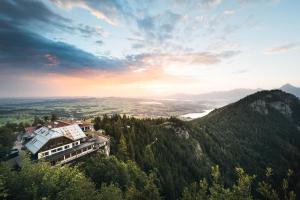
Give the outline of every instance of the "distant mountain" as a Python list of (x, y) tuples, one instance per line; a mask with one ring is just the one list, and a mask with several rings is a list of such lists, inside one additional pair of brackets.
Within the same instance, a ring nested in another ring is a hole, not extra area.
[(280, 89), (286, 92), (293, 94), (299, 98), (300, 98), (300, 88), (298, 87), (296, 87), (290, 84), (286, 84), (284, 85), (280, 88)]
[[(241, 89), (236, 89), (225, 91), (216, 91), (207, 93), (199, 94), (176, 94), (171, 96), (170, 98), (173, 98), (181, 100), (203, 101), (210, 102), (214, 102), (223, 105), (237, 101), (249, 95), (262, 90), (264, 89), (253, 89), (239, 88)], [(286, 84), (279, 88), (277, 88), (288, 93), (290, 93), (300, 98), (300, 88), (294, 86), (290, 84)]]
[(193, 95), (189, 94), (176, 94), (171, 97), (172, 98), (181, 99), (198, 101), (202, 101), (215, 102), (223, 104), (223, 105), (237, 101), (242, 98), (246, 97), (246, 96), (254, 93), (262, 89), (246, 89), (240, 88), (242, 89), (237, 89), (225, 91), (218, 91), (200, 94)]

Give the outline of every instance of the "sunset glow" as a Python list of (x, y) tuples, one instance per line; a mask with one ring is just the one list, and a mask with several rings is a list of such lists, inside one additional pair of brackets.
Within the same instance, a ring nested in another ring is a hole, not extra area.
[(197, 94), (211, 91), (228, 90), (236, 88), (264, 89), (276, 88), (286, 83), (300, 85), (300, 45), (300, 26), (299, 19), (300, 2), (291, 0), (260, 0), (256, 1), (244, 0), (193, 0), (183, 1), (179, 0), (149, 1), (106, 0), (102, 1), (82, 0), (42, 0), (38, 1), (16, 0), (5, 0), (0, 2), (0, 97), (85, 96), (101, 96), (160, 97), (180, 93), (188, 93)]

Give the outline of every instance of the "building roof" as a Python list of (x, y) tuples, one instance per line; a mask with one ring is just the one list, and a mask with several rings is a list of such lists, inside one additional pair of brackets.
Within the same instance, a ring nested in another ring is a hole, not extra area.
[(49, 122), (47, 125), (48, 128), (58, 128), (63, 127), (68, 125), (77, 124), (81, 127), (93, 126), (92, 125), (94, 124), (92, 123), (87, 121), (81, 120), (57, 120), (53, 122)]
[(29, 126), (31, 127), (26, 127), (25, 129), (25, 133), (29, 135), (33, 134), (36, 129), (36, 127), (34, 126)]
[(50, 129), (46, 127), (42, 127), (34, 132), (36, 134), (34, 138), (32, 139), (25, 145), (28, 150), (35, 154), (50, 140), (55, 138), (64, 136), (71, 139), (72, 140), (76, 140), (87, 137), (77, 124), (73, 124), (73, 125), (64, 126), (64, 127)]
[(63, 134), (52, 130), (45, 127), (40, 127), (42, 128), (38, 129), (35, 131), (33, 132), (36, 134), (34, 138), (33, 138), (25, 145), (28, 150), (35, 154), (51, 139), (64, 136)]
[(58, 128), (51, 129), (55, 131), (56, 131), (73, 140), (76, 140), (81, 139), (86, 137), (85, 133), (82, 131), (78, 124), (74, 124), (66, 126)]
[(98, 135), (98, 136), (95, 137), (97, 142), (100, 143), (108, 142), (109, 140), (109, 138), (107, 137)]
[(66, 121), (58, 120), (55, 121), (52, 121), (48, 123), (47, 122), (47, 127), (50, 128), (59, 128), (65, 126), (70, 125), (72, 124)]

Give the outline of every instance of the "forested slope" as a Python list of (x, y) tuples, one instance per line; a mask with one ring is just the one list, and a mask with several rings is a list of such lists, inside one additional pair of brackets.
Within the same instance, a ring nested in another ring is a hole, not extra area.
[[(60, 183), (66, 188), (75, 188), (86, 182), (92, 186), (90, 191), (83, 189), (82, 193), (74, 193), (75, 196), (82, 194), (82, 198), (99, 199), (191, 199), (279, 199), (295, 199), (295, 194), (289, 190), (300, 191), (299, 176), (300, 146), (300, 101), (295, 96), (276, 90), (259, 92), (249, 96), (237, 102), (216, 110), (205, 117), (189, 122), (183, 122), (176, 118), (162, 119), (138, 119), (119, 115), (99, 117), (94, 119), (94, 126), (96, 130), (103, 129), (110, 138), (111, 146), (111, 154), (110, 158), (97, 154), (83, 158), (67, 168), (51, 170), (50, 166), (26, 162), (24, 169), (8, 173), (8, 167), (0, 167), (2, 171), (0, 181), (0, 195), (5, 196), (10, 199), (40, 199), (44, 197), (48, 199), (55, 199)], [(68, 168), (84, 177), (77, 181), (76, 176), (68, 183), (64, 181), (68, 175)], [(59, 197), (59, 199), (71, 199), (68, 195)], [(23, 195), (16, 195), (16, 191)], [(93, 197), (88, 194), (95, 193)]]
[(148, 119), (142, 120), (117, 116), (112, 118), (96, 119), (96, 123), (99, 127), (103, 127), (112, 138), (112, 153), (122, 160), (132, 159), (147, 173), (155, 171), (160, 181), (161, 194), (170, 199), (178, 198), (185, 186), (204, 177), (209, 178), (211, 166), (219, 165), (226, 184), (231, 184), (234, 177), (234, 168), (239, 165), (249, 173), (263, 176), (267, 167), (274, 168), (274, 181), (277, 185), (288, 169), (292, 169), (296, 172), (294, 186), (298, 180), (300, 153), (299, 149), (300, 135), (299, 127), (300, 104), (298, 99), (292, 95), (279, 91), (263, 91), (247, 97), (235, 103), (216, 110), (206, 117), (189, 122), (183, 122), (175, 118), (155, 120)]

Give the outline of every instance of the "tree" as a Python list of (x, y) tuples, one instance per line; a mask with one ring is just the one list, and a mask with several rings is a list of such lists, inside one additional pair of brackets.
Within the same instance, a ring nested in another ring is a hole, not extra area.
[[(235, 170), (237, 177), (236, 183), (225, 188), (222, 182), (222, 178), (218, 166), (213, 166), (211, 174), (212, 181), (209, 185), (205, 179), (204, 179), (198, 183), (192, 183), (189, 187), (185, 187), (183, 191), (181, 200), (199, 200), (206, 199), (213, 200), (217, 199), (236, 200), (251, 200), (255, 199), (253, 193), (252, 188), (254, 180), (257, 177), (254, 175), (250, 175), (246, 174), (242, 168), (237, 167)], [(284, 190), (286, 191), (284, 197), (279, 198), (278, 191), (276, 191), (270, 183), (265, 181), (259, 182), (257, 190), (261, 195), (261, 199), (274, 200), (284, 199), (285, 200), (295, 200), (297, 195), (292, 191), (288, 191), (288, 179), (292, 174), (290, 169), (287, 174), (287, 178), (283, 179), (282, 185)], [(272, 174), (272, 168), (267, 168), (266, 174), (267, 180)]]
[(6, 158), (6, 154), (10, 152), (9, 151), (13, 146), (16, 139), (16, 135), (14, 134), (12, 129), (8, 128), (6, 126), (4, 127), (0, 127), (0, 161), (5, 159)]
[(182, 200), (201, 200), (208, 199), (208, 184), (205, 178), (198, 183), (194, 182), (195, 183), (192, 183), (190, 187), (185, 187), (182, 194)]
[(8, 196), (8, 191), (5, 187), (5, 182), (4, 177), (1, 177), (0, 175), (0, 199), (1, 199), (5, 200)]
[(151, 145), (152, 144), (148, 145), (145, 147), (144, 154), (144, 158), (145, 170), (148, 171), (152, 169), (155, 163), (155, 158), (153, 153), (151, 149)]
[(127, 160), (129, 157), (127, 146), (126, 140), (123, 134), (121, 134), (120, 140), (118, 146), (118, 157), (123, 160)]
[(141, 192), (141, 200), (159, 200), (161, 199), (159, 191), (156, 185), (155, 184), (155, 180), (157, 179), (154, 173), (151, 173), (149, 176), (147, 183), (144, 188)]
[(249, 200), (253, 199), (252, 195), (251, 186), (256, 176), (254, 175), (251, 176), (246, 174), (244, 170), (241, 168), (237, 167), (235, 170), (238, 178), (237, 183), (233, 185), (232, 190), (232, 199), (237, 200), (243, 199), (244, 200)]
[(5, 178), (6, 182), (7, 189), (10, 191), (11, 199), (20, 199), (24, 200), (39, 199), (45, 199), (52, 200), (56, 199), (75, 200), (87, 199), (90, 200), (96, 200), (98, 197), (94, 184), (88, 179), (84, 175), (78, 168), (65, 166), (59, 167), (52, 167), (46, 163), (40, 162), (36, 163), (32, 163), (26, 156), (24, 159), (22, 154), (22, 169), (19, 171), (13, 171), (6, 165), (2, 165), (0, 168), (0, 174)]
[(141, 193), (139, 190), (137, 190), (135, 186), (132, 186), (128, 188), (125, 194), (125, 199), (128, 200), (133, 200), (140, 199), (142, 194)]
[(34, 120), (32, 125), (35, 126), (39, 125), (39, 124), (43, 125), (44, 123), (44, 121), (40, 118), (37, 116), (36, 117), (35, 115)]
[(93, 120), (94, 126), (94, 128), (96, 131), (100, 129), (101, 127), (101, 118), (99, 117), (95, 117), (94, 122)]
[(57, 114), (53, 113), (51, 115), (51, 120), (52, 122), (58, 120), (58, 118)]
[(44, 116), (43, 118), (45, 122), (48, 122), (49, 120), (49, 116)]
[(102, 200), (121, 200), (122, 198), (122, 193), (121, 189), (117, 186), (113, 184), (108, 185), (104, 183), (104, 185), (103, 183), (100, 190), (99, 199)]

